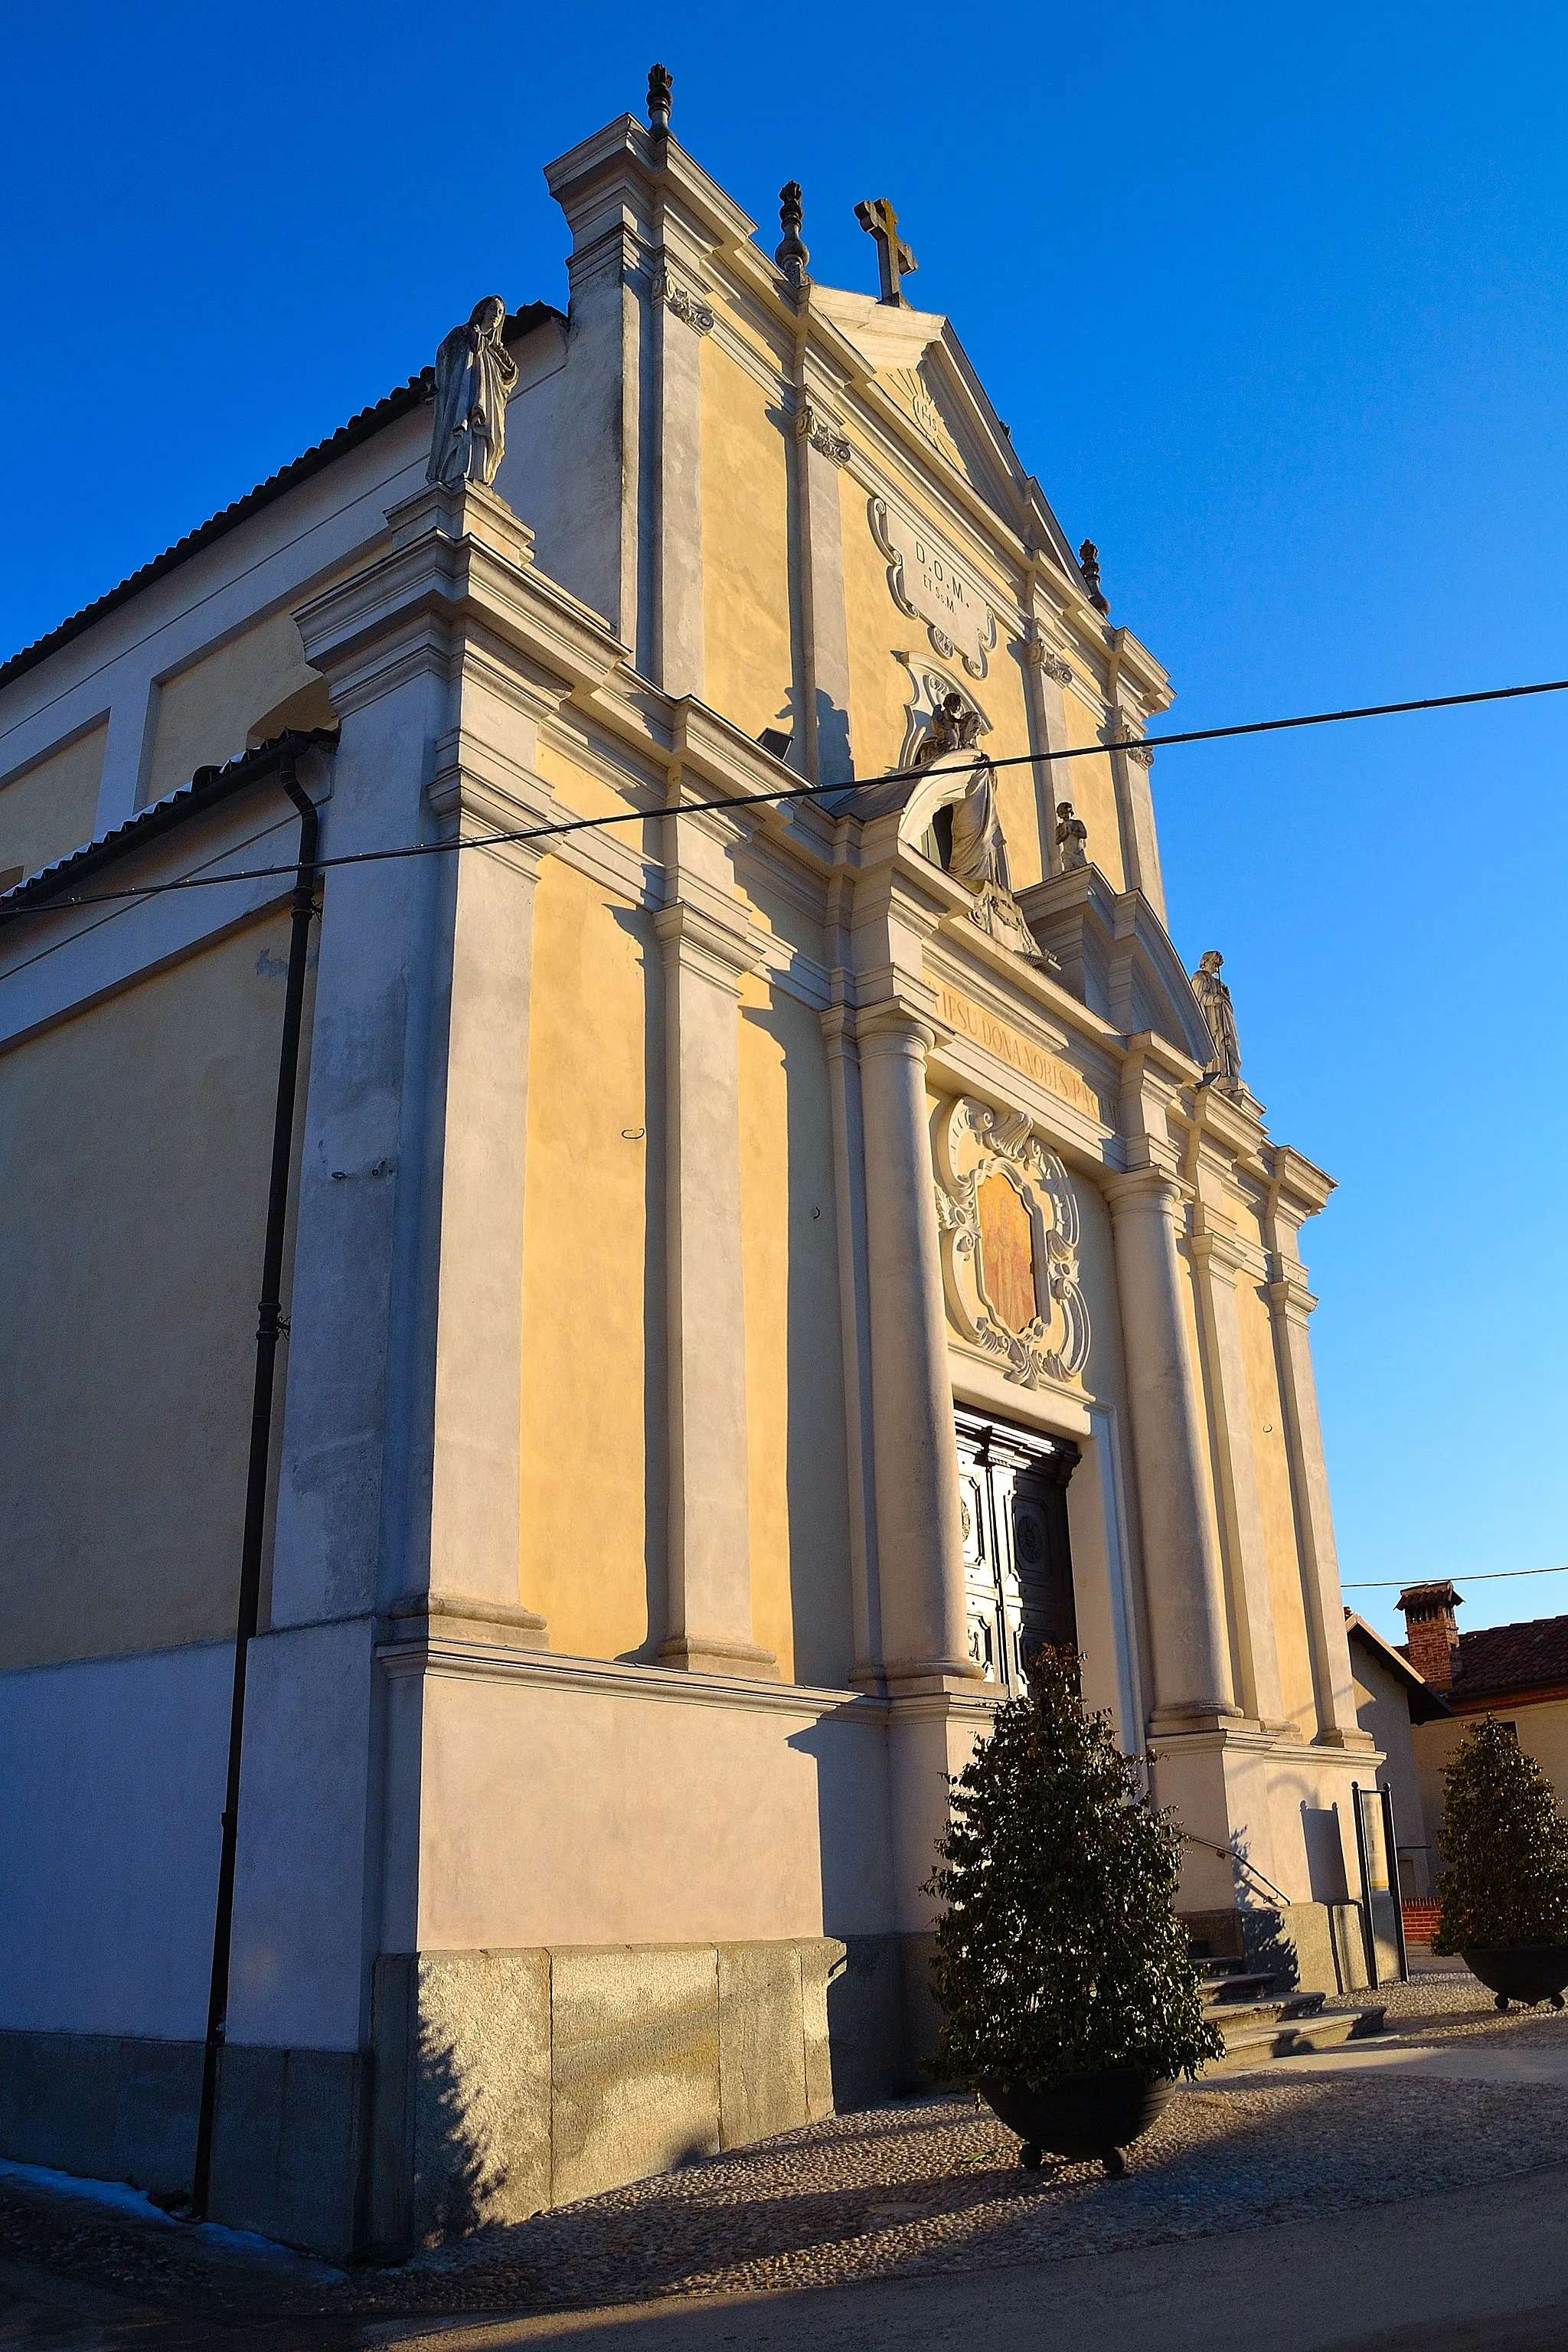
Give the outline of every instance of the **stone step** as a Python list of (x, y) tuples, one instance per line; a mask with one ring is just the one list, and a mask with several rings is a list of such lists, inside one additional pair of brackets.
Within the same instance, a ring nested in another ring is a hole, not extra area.
[(1386, 2011), (1382, 2006), (1363, 2009), (1321, 2009), (1296, 2021), (1282, 2018), (1260, 2023), (1237, 2023), (1235, 2031), (1226, 2020), (1225, 2053), (1203, 2071), (1207, 2074), (1254, 2067), (1276, 2060), (1336, 2047), (1384, 2032)]
[(1327, 1998), (1321, 1991), (1281, 1995), (1273, 2000), (1251, 2000), (1242, 2004), (1205, 2002), (1204, 2016), (1221, 2026), (1228, 2040), (1232, 2032), (1246, 2026), (1283, 2023), (1312, 2017), (1322, 2011)]
[(1247, 1972), (1238, 1966), (1226, 1972), (1200, 1972), (1200, 1980), (1206, 2002), (1223, 2004), (1245, 2000), (1272, 1991), (1278, 1980), (1270, 1972)]

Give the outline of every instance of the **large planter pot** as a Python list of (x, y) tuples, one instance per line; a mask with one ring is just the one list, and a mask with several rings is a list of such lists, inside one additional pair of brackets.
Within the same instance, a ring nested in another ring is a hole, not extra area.
[(1494, 1948), (1466, 1948), (1460, 1955), (1473, 1974), (1496, 1995), (1496, 2007), (1505, 2011), (1512, 2000), (1530, 2007), (1547, 2000), (1557, 2011), (1564, 2007), (1563, 1991), (1568, 1985), (1568, 1944)]
[(1120, 2174), (1125, 2168), (1120, 2152), (1151, 2128), (1174, 2087), (1169, 2079), (1128, 2068), (1073, 2075), (1039, 2091), (987, 2079), (979, 2083), (981, 2093), (1001, 2121), (1022, 2139), (1020, 2159), (1027, 2169), (1039, 2169), (1047, 2153), (1075, 2161), (1101, 2158), (1109, 2174)]

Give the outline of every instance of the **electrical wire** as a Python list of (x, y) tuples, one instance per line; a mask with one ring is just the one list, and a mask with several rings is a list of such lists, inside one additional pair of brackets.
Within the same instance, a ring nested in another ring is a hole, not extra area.
[[(1508, 1571), (1489, 1571), (1468, 1574), (1461, 1570), (1455, 1572), (1468, 1583), (1488, 1580), (1500, 1580), (1519, 1577), (1531, 1577), (1568, 1573), (1568, 1566)], [(1406, 1578), (1398, 1580), (1371, 1580), (1342, 1582), (1342, 1591), (1377, 1590), (1407, 1590), (1417, 1584), (1446, 1580), (1429, 1578), (1414, 1579)]]
[[(979, 766), (999, 769), (1208, 742), (1388, 716), (1412, 714), (1568, 691), (1568, 678), (1500, 688), (1292, 716), (1152, 736), (1119, 738), (1110, 742), (1040, 751), (990, 760), (982, 752), (973, 759), (897, 768), (873, 777), (827, 784), (813, 784), (683, 803), (667, 808), (636, 808), (520, 829), (342, 854), (316, 860), (316, 871), (479, 848), (521, 845), (616, 824), (864, 793), (891, 782), (967, 772)], [(51, 895), (7, 908), (0, 900), (0, 924), (34, 912), (52, 912), (133, 901), (181, 890), (292, 877), (296, 867), (284, 864), (177, 877), (171, 880), (89, 895)]]

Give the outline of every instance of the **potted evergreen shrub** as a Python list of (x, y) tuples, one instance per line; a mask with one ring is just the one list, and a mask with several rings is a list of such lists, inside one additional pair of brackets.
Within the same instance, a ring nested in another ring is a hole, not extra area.
[(1203, 2014), (1200, 1988), (1173, 1904), (1180, 1870), (1180, 1831), (1139, 1791), (1136, 1769), (1118, 1749), (1110, 1717), (1083, 1709), (1073, 1658), (1046, 1651), (1034, 1661), (1028, 1696), (1004, 1705), (952, 1790), (951, 1820), (928, 1890), (941, 1900), (932, 1980), (944, 2020), (932, 2071), (974, 2087), (1023, 2141), (1022, 2162), (1037, 2169), (1047, 2150), (1068, 2158), (1102, 2158), (1110, 2173), (1124, 2169), (1120, 2151), (1150, 2126), (1177, 2077), (1221, 2053), (1223, 2039)]
[(1458, 1954), (1506, 2011), (1511, 1999), (1530, 2006), (1547, 2000), (1561, 2011), (1568, 1980), (1568, 1823), (1558, 1814), (1552, 1783), (1510, 1730), (1489, 1716), (1465, 1734), (1447, 1764), (1441, 1847), (1445, 1866), (1436, 1882), (1441, 1912), (1431, 1947), (1436, 1954)]

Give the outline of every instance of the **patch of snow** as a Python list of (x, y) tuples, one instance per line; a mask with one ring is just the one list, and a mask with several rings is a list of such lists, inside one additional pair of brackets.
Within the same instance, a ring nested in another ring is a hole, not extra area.
[(176, 2227), (171, 2217), (152, 2202), (148, 2195), (126, 2183), (88, 2179), (23, 2163), (0, 2159), (0, 2177), (134, 2212), (141, 2219)]
[[(124, 2182), (89, 2179), (32, 2165), (0, 2159), (0, 2177), (132, 2213), (139, 2219), (176, 2228), (184, 2226), (152, 2200), (146, 2193)], [(200, 2225), (193, 2233), (212, 2248), (306, 2272), (322, 2284), (342, 2283), (347, 2274), (317, 2259), (249, 2231), (210, 2222)]]

